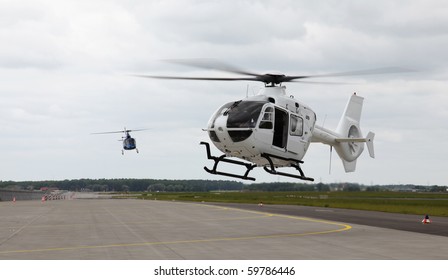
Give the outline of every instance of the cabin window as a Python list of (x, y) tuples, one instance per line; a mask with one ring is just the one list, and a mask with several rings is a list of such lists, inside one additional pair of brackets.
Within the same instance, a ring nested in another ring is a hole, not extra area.
[(272, 129), (273, 127), (273, 108), (271, 107), (267, 107), (264, 112), (263, 115), (261, 122), (260, 120), (259, 128), (264, 129)]
[(294, 136), (302, 136), (303, 134), (303, 119), (298, 116), (294, 115), (290, 115), (290, 134)]

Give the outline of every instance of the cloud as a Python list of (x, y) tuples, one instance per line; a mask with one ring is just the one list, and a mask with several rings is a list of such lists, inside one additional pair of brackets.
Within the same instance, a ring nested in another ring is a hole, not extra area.
[[(446, 103), (447, 53), (444, 47), (448, 43), (446, 14), (448, 5), (441, 1), (378, 1), (370, 3), (347, 1), (201, 1), (197, 0), (185, 1), (41, 1), (2, 1), (0, 12), (0, 74), (0, 127), (3, 134), (0, 151), (6, 159), (0, 165), (5, 179), (15, 180), (92, 177), (191, 178), (224, 179), (203, 172), (202, 167), (208, 164), (203, 147), (198, 144), (209, 137), (202, 131), (212, 113), (224, 103), (245, 98), (248, 85), (250, 95), (263, 85), (255, 83), (219, 82), (165, 81), (137, 78), (128, 74), (222, 76), (230, 74), (161, 63), (160, 58), (215, 58), (253, 72), (277, 71), (292, 75), (326, 73), (390, 66), (402, 66), (414, 69), (419, 72), (328, 79), (337, 82), (350, 82), (345, 85), (318, 85), (295, 83), (286, 84), (288, 92), (315, 110), (320, 124), (325, 120), (325, 128), (335, 128), (348, 96), (355, 91), (365, 98), (362, 127), (364, 133), (371, 130), (377, 133), (377, 160), (361, 157), (356, 174), (345, 174), (339, 162), (334, 165), (332, 174), (328, 175), (328, 147), (321, 145), (312, 146), (305, 158), (305, 174), (327, 181), (348, 181), (384, 183), (395, 182), (426, 183), (429, 179), (434, 183), (446, 184), (446, 174), (438, 168), (442, 159), (448, 156), (443, 144), (448, 138), (445, 128), (448, 118)], [(90, 132), (119, 130), (124, 127), (152, 129), (135, 135), (142, 153), (121, 155), (119, 137), (91, 136)], [(425, 158), (426, 175), (409, 175), (409, 168), (414, 167), (419, 158)], [(260, 170), (255, 172), (260, 181), (280, 180)], [(397, 167), (392, 173), (390, 166)]]

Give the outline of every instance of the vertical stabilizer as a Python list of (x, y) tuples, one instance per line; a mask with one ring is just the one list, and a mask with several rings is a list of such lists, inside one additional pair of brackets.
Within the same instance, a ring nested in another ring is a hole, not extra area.
[(362, 153), (364, 149), (364, 143), (366, 143), (370, 156), (374, 157), (373, 139), (375, 135), (373, 132), (369, 132), (366, 138), (363, 137), (360, 127), (360, 122), (364, 97), (356, 96), (356, 92), (349, 99), (337, 127), (336, 131), (332, 131), (328, 129), (316, 125), (314, 129), (312, 141), (324, 143), (333, 147), (342, 161), (346, 172), (354, 172), (356, 169), (356, 163), (357, 159)]
[(350, 98), (347, 104), (340, 120), (337, 128), (337, 132), (342, 135), (346, 135), (346, 134), (352, 124), (359, 126), (359, 124), (361, 117), (363, 102), (364, 98), (359, 96), (354, 93)]

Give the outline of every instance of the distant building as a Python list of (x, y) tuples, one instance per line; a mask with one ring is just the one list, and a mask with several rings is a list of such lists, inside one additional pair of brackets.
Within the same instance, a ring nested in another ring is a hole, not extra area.
[(59, 190), (58, 188), (54, 187), (42, 187), (41, 186), (40, 191), (48, 192), (46, 191), (52, 191)]

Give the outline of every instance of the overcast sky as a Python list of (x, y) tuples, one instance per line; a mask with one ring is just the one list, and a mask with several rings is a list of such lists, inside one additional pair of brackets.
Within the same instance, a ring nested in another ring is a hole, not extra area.
[[(245, 98), (247, 85), (253, 95), (264, 85), (253, 82), (223, 82), (155, 80), (134, 77), (129, 74), (222, 76), (229, 74), (162, 63), (161, 59), (215, 58), (249, 71), (264, 73), (273, 70), (292, 75), (321, 74), (391, 66), (406, 67), (417, 72), (364, 77), (344, 77), (331, 80), (349, 83), (344, 85), (286, 84), (288, 92), (317, 112), (318, 124), (334, 130), (348, 98), (354, 91), (365, 98), (361, 126), (362, 132), (375, 131), (375, 159), (370, 159), (366, 149), (359, 159), (356, 173), (345, 173), (340, 160), (333, 154), (332, 169), (329, 175), (329, 147), (319, 143), (312, 144), (304, 159), (303, 168), (307, 176), (314, 177), (317, 182), (355, 182), (365, 184), (448, 184), (448, 85), (448, 3), (444, 1), (226, 1), (111, 1), (16, 1), (0, 0), (0, 180), (52, 180), (86, 178), (229, 179), (211, 175), (202, 170), (204, 165), (211, 166), (199, 141), (209, 141), (204, 129), (213, 112), (224, 103)], [(151, 128), (146, 131), (130, 133), (136, 138), (140, 154), (130, 151), (121, 156), (120, 134), (90, 135), (94, 132), (121, 130), (125, 127), (131, 129)], [(260, 168), (252, 172), (259, 182), (287, 182), (295, 180), (267, 174)]]

